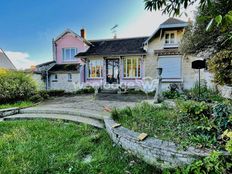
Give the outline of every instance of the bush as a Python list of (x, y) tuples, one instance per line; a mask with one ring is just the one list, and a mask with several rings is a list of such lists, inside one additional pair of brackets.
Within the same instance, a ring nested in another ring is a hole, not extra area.
[(169, 86), (169, 90), (163, 92), (162, 94), (164, 98), (171, 99), (179, 98), (180, 96), (179, 89), (180, 91), (178, 84), (170, 84)]
[(77, 91), (76, 90), (76, 94), (88, 94), (95, 93), (95, 89), (92, 87), (87, 87), (82, 89), (81, 89)]
[(42, 91), (38, 91), (38, 94), (44, 99), (48, 99), (49, 97), (48, 91), (44, 90), (40, 90)]
[(200, 102), (189, 100), (187, 101), (182, 101), (178, 103), (178, 105), (179, 109), (182, 114), (186, 114), (190, 117), (192, 118), (196, 118), (198, 120), (202, 118), (204, 116), (205, 116), (209, 117), (210, 115), (210, 110), (211, 110), (209, 106), (210, 105), (208, 105), (204, 102)]
[(36, 89), (37, 89), (35, 81), (31, 78), (31, 76), (22, 72), (16, 71), (14, 71), (0, 70), (0, 101), (1, 103), (12, 102), (23, 100), (27, 100), (28, 99), (36, 93)]
[[(200, 88), (200, 100), (203, 101), (210, 102), (215, 101), (222, 102), (224, 100), (222, 96), (220, 96), (218, 92), (215, 90), (208, 88), (206, 83), (205, 81), (201, 81)], [(199, 86), (198, 81), (196, 81), (193, 87), (189, 90), (185, 90), (184, 93), (187, 97), (187, 99), (195, 100), (199, 100)]]
[(65, 94), (65, 90), (48, 90), (47, 93), (49, 96), (64, 96)]
[(37, 94), (34, 95), (28, 99), (32, 102), (36, 102), (35, 103), (43, 101), (44, 99), (41, 95)]
[(232, 84), (232, 70), (231, 72), (232, 66), (232, 51), (230, 50), (222, 50), (216, 54), (208, 61), (208, 65), (210, 72), (212, 72), (214, 75), (214, 82), (221, 85), (230, 84), (228, 85)]

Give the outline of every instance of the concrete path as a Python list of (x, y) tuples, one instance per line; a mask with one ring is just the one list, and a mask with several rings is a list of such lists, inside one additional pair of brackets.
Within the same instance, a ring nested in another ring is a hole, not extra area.
[(103, 128), (104, 126), (103, 122), (104, 118), (110, 117), (110, 113), (106, 111), (115, 108), (124, 108), (128, 106), (132, 107), (136, 105), (136, 103), (140, 102), (148, 98), (143, 95), (131, 95), (125, 94), (127, 95), (111, 94), (98, 94), (97, 96), (91, 95), (82, 95), (67, 97), (57, 97), (44, 102), (34, 107), (23, 109), (20, 110), (20, 114), (4, 117), (3, 120), (29, 119), (41, 118), (52, 119), (60, 119), (64, 120), (84, 123), (92, 125), (96, 127)]

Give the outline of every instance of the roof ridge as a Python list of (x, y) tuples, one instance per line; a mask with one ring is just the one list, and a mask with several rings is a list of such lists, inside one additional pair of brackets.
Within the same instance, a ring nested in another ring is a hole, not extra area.
[(103, 39), (89, 40), (87, 41), (91, 42), (104, 41), (113, 41), (116, 40), (114, 41), (119, 40), (133, 39), (137, 39), (142, 38), (140, 39), (144, 38), (148, 38), (150, 36), (140, 36), (138, 37), (132, 37), (122, 38), (118, 38), (114, 39), (114, 38)]

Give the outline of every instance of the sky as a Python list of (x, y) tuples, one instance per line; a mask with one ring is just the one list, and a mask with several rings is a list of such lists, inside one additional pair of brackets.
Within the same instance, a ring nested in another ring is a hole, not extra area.
[[(126, 37), (147, 36), (151, 35), (162, 22), (170, 16), (164, 15), (160, 12), (152, 12), (144, 10), (144, 0), (1, 0), (0, 5), (0, 48), (2, 48), (18, 69), (24, 69), (34, 65), (52, 60), (52, 38), (56, 37), (66, 29), (70, 29), (79, 34), (81, 28), (85, 28), (87, 32), (87, 39), (99, 39), (112, 38), (113, 34), (110, 29), (117, 24), (117, 37), (120, 38)], [(194, 17), (195, 6), (190, 8), (186, 11), (188, 16), (183, 15), (178, 18), (186, 21), (190, 18)]]

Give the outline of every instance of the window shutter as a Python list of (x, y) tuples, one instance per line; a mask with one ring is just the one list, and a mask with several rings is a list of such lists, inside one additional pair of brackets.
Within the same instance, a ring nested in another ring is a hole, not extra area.
[(159, 67), (163, 68), (162, 74), (162, 78), (181, 78), (181, 57), (170, 57), (166, 56), (164, 57), (159, 57)]

